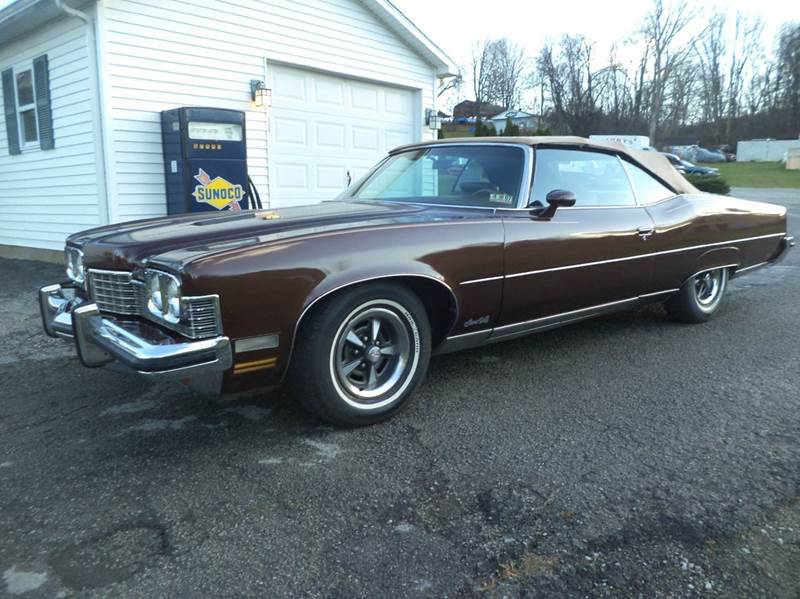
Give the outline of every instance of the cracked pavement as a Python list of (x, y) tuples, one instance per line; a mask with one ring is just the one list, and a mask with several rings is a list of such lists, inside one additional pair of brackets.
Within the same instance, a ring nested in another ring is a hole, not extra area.
[[(263, 595), (272, 597), (641, 596), (797, 597), (800, 581), (800, 354), (799, 343), (800, 249), (781, 264), (732, 281), (721, 311), (711, 323), (695, 326), (673, 324), (658, 307), (610, 316), (486, 348), (434, 358), (427, 380), (410, 407), (386, 424), (351, 431), (333, 430), (308, 415), (283, 390), (224, 398), (197, 397), (180, 388), (79, 365), (69, 344), (45, 337), (40, 328), (34, 289), (63, 277), (59, 266), (1, 259), (0, 392), (0, 596), (46, 597), (171, 596), (216, 597)], [(770, 196), (791, 208), (790, 230), (800, 231), (800, 193), (793, 189)], [(740, 194), (763, 198), (768, 192), (740, 190)]]

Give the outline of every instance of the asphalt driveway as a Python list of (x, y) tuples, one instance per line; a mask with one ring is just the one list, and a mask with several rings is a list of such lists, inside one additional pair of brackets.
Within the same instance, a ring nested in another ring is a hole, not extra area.
[[(782, 264), (733, 281), (721, 313), (708, 325), (674, 325), (658, 307), (599, 319), (489, 348), (434, 358), (429, 377), (413, 404), (395, 420), (366, 429), (342, 432), (322, 425), (281, 392), (213, 400), (109, 371), (81, 369), (69, 345), (40, 334), (34, 288), (61, 278), (60, 268), (38, 262), (0, 261), (0, 595), (32, 597), (187, 596), (429, 597), (485, 595), (798, 597), (800, 574), (800, 249)], [(792, 230), (800, 232), (800, 191), (770, 198), (790, 206)]]

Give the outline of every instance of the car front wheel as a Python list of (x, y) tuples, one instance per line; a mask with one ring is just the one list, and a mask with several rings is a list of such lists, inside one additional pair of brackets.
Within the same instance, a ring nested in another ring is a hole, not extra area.
[(296, 396), (305, 407), (331, 423), (343, 426), (360, 426), (374, 423), (393, 415), (406, 404), (425, 375), (431, 352), (430, 328), (425, 308), (417, 297), (405, 287), (391, 283), (377, 283), (353, 288), (337, 295), (312, 311), (301, 326), (292, 359), (290, 383)]
[(699, 273), (690, 278), (681, 288), (678, 293), (665, 302), (665, 306), (671, 317), (678, 321), (690, 323), (699, 323), (706, 322), (718, 309), (728, 284), (728, 268), (718, 268)]

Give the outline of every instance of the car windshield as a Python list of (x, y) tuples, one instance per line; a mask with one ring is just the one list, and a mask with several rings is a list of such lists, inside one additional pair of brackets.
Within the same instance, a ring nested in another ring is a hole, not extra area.
[(498, 208), (515, 207), (519, 195), (525, 164), (525, 152), (520, 146), (476, 144), (460, 146), (440, 145), (406, 151), (392, 155), (382, 163), (359, 184), (344, 194), (345, 198), (360, 200), (380, 200)]

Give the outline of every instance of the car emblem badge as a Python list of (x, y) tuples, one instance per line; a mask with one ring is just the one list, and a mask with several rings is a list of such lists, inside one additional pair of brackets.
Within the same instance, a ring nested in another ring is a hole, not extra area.
[(367, 359), (374, 364), (380, 360), (381, 356), (380, 348), (376, 346), (372, 346), (367, 350), (366, 355)]

